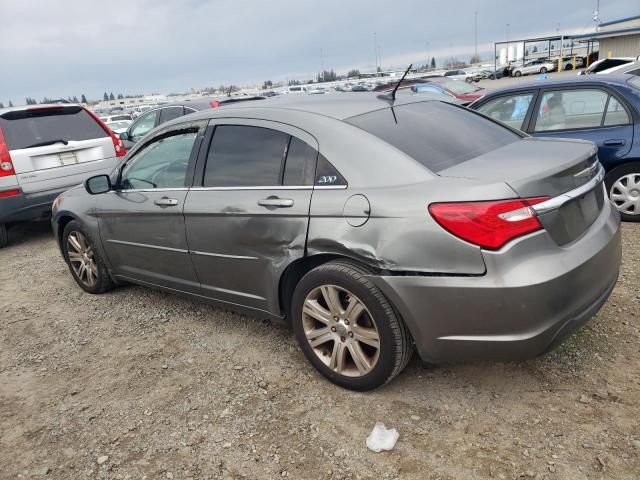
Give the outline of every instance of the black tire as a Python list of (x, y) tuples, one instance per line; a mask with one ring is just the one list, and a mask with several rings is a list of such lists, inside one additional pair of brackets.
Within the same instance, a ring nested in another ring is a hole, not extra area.
[[(605, 182), (606, 190), (612, 201), (616, 206), (616, 201), (612, 198), (611, 198), (612, 188), (619, 179), (627, 175), (632, 174), (640, 175), (640, 162), (631, 162), (615, 168), (608, 173), (605, 178)], [(640, 210), (635, 214), (624, 213), (620, 210), (621, 220), (629, 222), (640, 222)]]
[(568, 63), (565, 67), (564, 69), (565, 71), (569, 71), (574, 69), (572, 63)]
[(518, 77), (519, 77), (523, 74), (519, 71), (515, 71), (513, 76)]
[(496, 80), (496, 76), (493, 74), (488, 77), (492, 80)]
[[(313, 269), (302, 278), (296, 287), (291, 302), (291, 321), (297, 339), (305, 355), (312, 365), (324, 376), (332, 382), (344, 388), (359, 391), (371, 390), (389, 382), (405, 368), (413, 353), (413, 346), (410, 334), (404, 323), (385, 296), (366, 276), (370, 274), (364, 268), (349, 261), (332, 261)], [(330, 285), (345, 289), (357, 297), (371, 314), (370, 319), (377, 330), (380, 342), (379, 355), (376, 362), (369, 372), (360, 376), (347, 376), (338, 373), (323, 363), (308, 342), (304, 329), (302, 310), (304, 302), (310, 292), (323, 285)]]
[[(96, 243), (90, 235), (76, 220), (70, 222), (65, 226), (62, 237), (62, 249), (64, 258), (76, 283), (85, 291), (92, 294), (101, 294), (113, 288), (114, 284), (110, 276), (105, 263), (101, 256), (99, 251), (96, 247)], [(90, 286), (80, 278), (74, 269), (69, 259), (69, 253), (68, 238), (73, 232), (78, 232), (83, 235), (92, 251), (92, 256), (96, 266), (96, 281)]]
[(540, 74), (545, 74), (547, 73), (547, 69), (546, 67), (542, 67), (540, 70)]
[(466, 77), (465, 80), (468, 83), (472, 83), (474, 81), (472, 77)]
[(8, 233), (7, 229), (6, 224), (2, 223), (0, 223), (0, 248), (4, 248), (8, 243)]

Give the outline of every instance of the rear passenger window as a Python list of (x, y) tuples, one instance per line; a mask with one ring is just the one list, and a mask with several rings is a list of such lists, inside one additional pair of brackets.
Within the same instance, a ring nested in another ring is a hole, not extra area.
[(281, 171), (286, 150), (290, 136), (282, 132), (266, 128), (247, 126), (216, 126), (208, 156), (205, 170), (203, 186), (208, 187), (275, 186), (280, 185)]
[(602, 90), (590, 89), (574, 89), (576, 90), (553, 91), (545, 93), (542, 98), (539, 109), (535, 128), (537, 132), (559, 130), (592, 128), (601, 126), (608, 94)]
[(604, 126), (622, 125), (630, 123), (630, 119), (628, 114), (624, 107), (620, 103), (617, 99), (611, 96), (609, 100), (604, 122)]
[(319, 154), (316, 171), (315, 184), (317, 186), (346, 186), (347, 182), (337, 170), (323, 155)]
[(159, 125), (161, 124), (182, 116), (183, 114), (183, 107), (168, 107), (161, 110)]
[(288, 186), (301, 186), (313, 184), (314, 171), (317, 154), (316, 150), (304, 142), (294, 137), (291, 137), (287, 153), (284, 175), (283, 180), (283, 185)]

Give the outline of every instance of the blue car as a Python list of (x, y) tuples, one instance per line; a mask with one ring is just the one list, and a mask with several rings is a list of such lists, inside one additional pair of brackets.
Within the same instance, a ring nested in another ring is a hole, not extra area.
[(640, 222), (640, 76), (611, 74), (600, 76), (587, 76), (555, 81), (539, 81), (493, 91), (468, 106), (511, 127), (537, 137), (584, 139), (594, 142), (598, 148), (598, 156), (607, 173), (605, 183), (610, 198), (620, 212), (622, 220)]

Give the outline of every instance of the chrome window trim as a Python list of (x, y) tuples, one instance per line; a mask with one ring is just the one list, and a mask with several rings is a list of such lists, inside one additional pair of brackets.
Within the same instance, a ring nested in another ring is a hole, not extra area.
[(310, 186), (283, 186), (279, 185), (277, 186), (233, 186), (205, 187), (193, 187), (189, 190), (196, 191), (216, 191), (239, 190), (311, 190), (315, 187), (308, 185)]
[(160, 188), (138, 189), (125, 189), (113, 190), (108, 193), (127, 193), (150, 192), (166, 192), (183, 191), (187, 191), (190, 189), (186, 187), (177, 187), (173, 188)]
[(531, 206), (532, 209), (539, 215), (540, 215), (559, 208), (570, 201), (582, 196), (594, 189), (604, 180), (605, 175), (605, 171), (601, 164), (598, 163), (598, 173), (588, 182), (577, 188), (538, 204)]
[(313, 189), (326, 190), (331, 190), (346, 189), (348, 185), (317, 185), (313, 187), (315, 188)]

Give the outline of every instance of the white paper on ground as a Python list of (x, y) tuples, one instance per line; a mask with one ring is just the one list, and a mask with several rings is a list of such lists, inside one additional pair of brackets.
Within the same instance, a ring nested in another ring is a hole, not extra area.
[(366, 447), (375, 452), (379, 452), (383, 450), (389, 450), (393, 449), (399, 437), (399, 434), (395, 428), (387, 429), (384, 424), (380, 422), (376, 422), (372, 431), (366, 440)]

